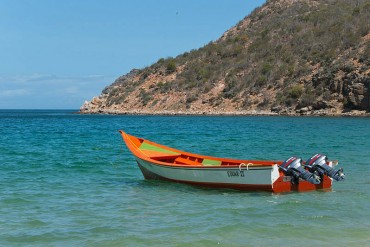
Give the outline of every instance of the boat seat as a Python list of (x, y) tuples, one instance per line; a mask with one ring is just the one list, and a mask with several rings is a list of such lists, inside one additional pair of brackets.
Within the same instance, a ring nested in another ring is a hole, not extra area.
[(144, 142), (140, 145), (139, 150), (147, 156), (153, 159), (159, 159), (157, 160), (164, 159), (174, 159), (180, 156), (180, 153), (174, 152), (158, 146), (156, 146), (146, 142)]
[(203, 158), (202, 165), (205, 166), (221, 166), (222, 162), (223, 161), (218, 160), (204, 159)]
[(141, 150), (141, 152), (150, 158), (158, 160), (169, 159), (175, 159), (181, 155), (179, 154), (170, 154), (164, 153), (148, 150)]
[(191, 165), (198, 166), (202, 164), (200, 163), (195, 161), (189, 160), (185, 158), (181, 157), (179, 157), (175, 159), (175, 162), (178, 164), (182, 164)]

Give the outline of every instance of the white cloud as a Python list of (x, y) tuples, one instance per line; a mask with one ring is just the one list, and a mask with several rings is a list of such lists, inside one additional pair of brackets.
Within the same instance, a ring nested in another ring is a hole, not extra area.
[(68, 87), (64, 89), (65, 93), (70, 94), (78, 94), (80, 92), (79, 88), (74, 86), (69, 86), (71, 87)]
[(107, 79), (111, 80), (115, 78), (116, 77), (110, 76), (98, 75), (94, 75), (72, 76), (61, 76), (42, 74), (33, 74), (31, 75), (17, 75), (5, 77), (4, 76), (0, 77), (0, 84), (6, 83), (15, 84), (23, 84), (36, 83), (34, 82), (41, 83), (61, 83), (59, 82), (67, 83), (71, 83), (75, 82), (86, 81), (107, 80)]
[(0, 92), (0, 96), (3, 97), (15, 97), (22, 96), (26, 95), (30, 93), (28, 90), (23, 88), (24, 89), (18, 89), (2, 90)]
[(31, 75), (24, 75), (4, 76), (0, 77), (0, 108), (11, 108), (15, 107), (13, 102), (17, 102), (17, 108), (73, 108), (77, 109), (82, 105), (85, 100), (89, 100), (93, 97), (99, 95), (104, 88), (113, 82), (116, 76), (93, 75), (71, 76), (61, 76), (42, 74), (35, 74)]

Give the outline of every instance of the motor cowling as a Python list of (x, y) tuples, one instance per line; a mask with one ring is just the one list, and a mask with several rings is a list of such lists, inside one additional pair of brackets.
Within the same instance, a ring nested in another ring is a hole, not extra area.
[(337, 181), (339, 181), (344, 180), (345, 176), (345, 175), (342, 168), (335, 169), (328, 165), (328, 160), (326, 155), (318, 154), (316, 154), (306, 161), (305, 167), (307, 167), (311, 173), (316, 173), (322, 177), (324, 174), (332, 178)]
[(303, 168), (301, 159), (296, 157), (291, 157), (285, 161), (279, 166), (283, 171), (285, 175), (293, 177), (292, 182), (293, 183), (298, 183), (300, 178), (313, 184), (320, 184), (321, 182), (320, 177), (313, 173)]

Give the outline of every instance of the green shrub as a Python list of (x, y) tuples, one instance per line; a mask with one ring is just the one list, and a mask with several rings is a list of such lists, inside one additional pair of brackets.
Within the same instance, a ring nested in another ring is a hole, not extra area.
[(306, 86), (300, 100), (300, 107), (304, 107), (314, 105), (312, 104), (316, 101), (316, 97), (317, 97), (315, 94), (314, 89), (311, 85), (306, 85)]
[(195, 94), (191, 92), (187, 95), (186, 100), (186, 104), (189, 104), (197, 100), (198, 99), (198, 95)]
[(299, 84), (297, 85), (293, 85), (290, 89), (289, 88), (287, 92), (288, 96), (289, 97), (293, 99), (297, 99), (302, 95), (303, 91), (303, 85)]
[(151, 94), (144, 89), (141, 89), (139, 95), (139, 96), (141, 99), (141, 101), (144, 106), (148, 104), (153, 98)]
[(268, 63), (264, 63), (262, 68), (261, 73), (264, 75), (268, 74), (272, 69), (272, 65)]
[(171, 60), (167, 62), (166, 68), (166, 72), (169, 74), (170, 74), (176, 71), (176, 64), (175, 60), (172, 60), (171, 58)]

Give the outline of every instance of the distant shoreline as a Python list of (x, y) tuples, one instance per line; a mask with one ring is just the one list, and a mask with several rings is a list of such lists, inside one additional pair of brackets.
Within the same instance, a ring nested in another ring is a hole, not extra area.
[(159, 111), (149, 111), (135, 110), (129, 111), (107, 110), (100, 110), (96, 112), (88, 111), (90, 112), (79, 111), (75, 114), (88, 115), (122, 115), (145, 116), (281, 116), (304, 117), (370, 117), (370, 112), (353, 110), (348, 112), (336, 113), (325, 111), (317, 111), (303, 114), (294, 112), (284, 113), (279, 113), (268, 111), (234, 111), (230, 112), (212, 111), (171, 111), (167, 110)]

